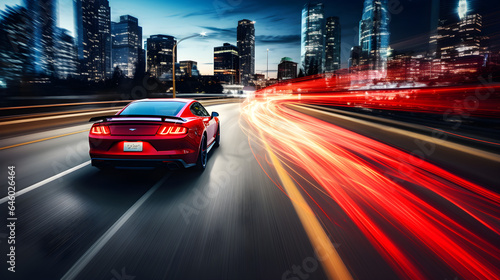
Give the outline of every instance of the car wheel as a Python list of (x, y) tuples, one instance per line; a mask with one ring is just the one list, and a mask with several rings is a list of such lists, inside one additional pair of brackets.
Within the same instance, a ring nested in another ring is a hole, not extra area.
[(205, 170), (206, 167), (208, 154), (207, 149), (207, 143), (205, 135), (203, 135), (200, 146), (198, 159), (196, 165), (197, 169), (202, 171)]
[(219, 147), (220, 145), (220, 124), (217, 129), (217, 134), (215, 139), (215, 143), (214, 145), (215, 147)]

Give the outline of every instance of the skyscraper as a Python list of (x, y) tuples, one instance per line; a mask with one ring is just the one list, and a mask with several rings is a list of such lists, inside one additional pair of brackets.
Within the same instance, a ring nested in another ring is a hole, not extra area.
[(142, 39), (142, 28), (138, 24), (138, 19), (129, 15), (120, 16), (120, 22), (112, 22), (112, 68), (119, 67), (122, 71), (124, 75), (130, 78), (134, 77), (138, 65)]
[(389, 29), (388, 0), (365, 0), (363, 14), (359, 26), (359, 41), (362, 51), (362, 63), (368, 65), (370, 70), (385, 70), (387, 65), (387, 53), (389, 45), (389, 38), (390, 36)]
[(301, 28), (301, 66), (302, 70), (305, 75), (312, 75), (324, 72), (323, 70), (324, 60), (325, 30), (324, 11), (324, 7), (323, 3), (308, 3), (304, 5), (302, 12)]
[(214, 47), (214, 74), (221, 82), (225, 82), (227, 84), (239, 84), (239, 56), (237, 47), (228, 43), (224, 43), (224, 45), (219, 47)]
[(28, 29), (29, 21), (26, 15), (27, 13), (26, 8), (21, 6), (16, 6), (12, 7), (6, 6), (0, 17), (0, 81), (8, 87), (12, 85), (19, 85), (20, 82), (25, 73), (29, 52), (28, 44), (29, 40), (28, 33), (25, 31)]
[(445, 75), (453, 71), (457, 72), (455, 68), (463, 68), (462, 66), (470, 66), (470, 59), (481, 62), (482, 57), (486, 56), (487, 50), (483, 40), (488, 38), (482, 35), (482, 16), (474, 12), (465, 0), (458, 0), (454, 1), (448, 0), (441, 0), (439, 8), (439, 17), (436, 35), (431, 37), (431, 46), (435, 45), (435, 59), (434, 66), (436, 74), (441, 75)]
[(57, 37), (55, 47), (57, 51), (55, 54), (55, 72), (58, 78), (62, 79), (66, 79), (75, 75), (77, 70), (76, 52), (76, 48), (74, 38), (70, 35), (68, 30), (61, 28), (57, 28)]
[(460, 44), (458, 45), (457, 54), (460, 57), (476, 55), (483, 55), (482, 48), (482, 16), (479, 14), (464, 14), (459, 23), (458, 22), (459, 32)]
[(86, 80), (93, 82), (97, 82), (102, 81), (111, 76), (112, 72), (111, 63), (111, 31), (110, 8), (108, 0), (75, 0), (75, 16), (77, 36), (77, 52), (81, 77)]
[(246, 19), (238, 21), (237, 34), (237, 45), (239, 54), (240, 68), (241, 81), (244, 85), (248, 85), (248, 82), (252, 79), (255, 72), (255, 33), (254, 22)]
[(325, 72), (332, 72), (339, 69), (341, 64), (340, 58), (341, 52), (341, 29), (340, 22), (338, 17), (328, 17), (326, 21), (326, 25), (325, 54)]
[(293, 79), (297, 77), (297, 63), (292, 61), (292, 59), (288, 57), (283, 57), (278, 65), (278, 81), (281, 81), (289, 79)]
[(33, 75), (47, 75), (49, 76), (55, 74), (55, 50), (56, 19), (56, 0), (44, 0), (40, 1), (32, 0), (24, 0), (24, 6), (26, 7), (29, 23), (27, 31), (29, 35), (30, 40), (27, 44), (30, 46), (27, 67), (27, 73)]
[[(177, 41), (173, 36), (165, 35), (151, 35), (147, 40), (147, 71), (155, 77), (160, 78), (163, 74), (171, 73), (173, 67), (172, 62), (173, 48)], [(177, 54), (175, 57), (177, 58)]]

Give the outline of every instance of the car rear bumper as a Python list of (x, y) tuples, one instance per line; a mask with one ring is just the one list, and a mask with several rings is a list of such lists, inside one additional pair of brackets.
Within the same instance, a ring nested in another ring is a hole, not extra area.
[(101, 168), (112, 167), (118, 168), (135, 169), (151, 168), (166, 167), (171, 169), (180, 168), (187, 168), (191, 167), (195, 165), (195, 163), (187, 163), (182, 159), (142, 159), (124, 158), (120, 159), (108, 158), (92, 158), (91, 162), (93, 166)]

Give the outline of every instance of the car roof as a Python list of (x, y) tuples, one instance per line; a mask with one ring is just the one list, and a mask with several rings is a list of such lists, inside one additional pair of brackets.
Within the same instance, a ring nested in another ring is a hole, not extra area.
[(133, 101), (134, 102), (171, 102), (180, 102), (189, 103), (196, 100), (193, 99), (175, 98), (156, 98), (154, 99), (144, 99)]

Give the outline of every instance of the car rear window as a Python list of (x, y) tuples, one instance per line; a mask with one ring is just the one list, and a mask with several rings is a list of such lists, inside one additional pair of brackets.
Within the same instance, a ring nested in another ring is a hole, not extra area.
[(182, 102), (170, 101), (165, 101), (161, 102), (161, 101), (156, 102), (150, 101), (145, 102), (139, 102), (133, 103), (127, 106), (119, 115), (143, 115), (166, 116), (176, 116), (179, 112), (185, 105), (186, 103)]

